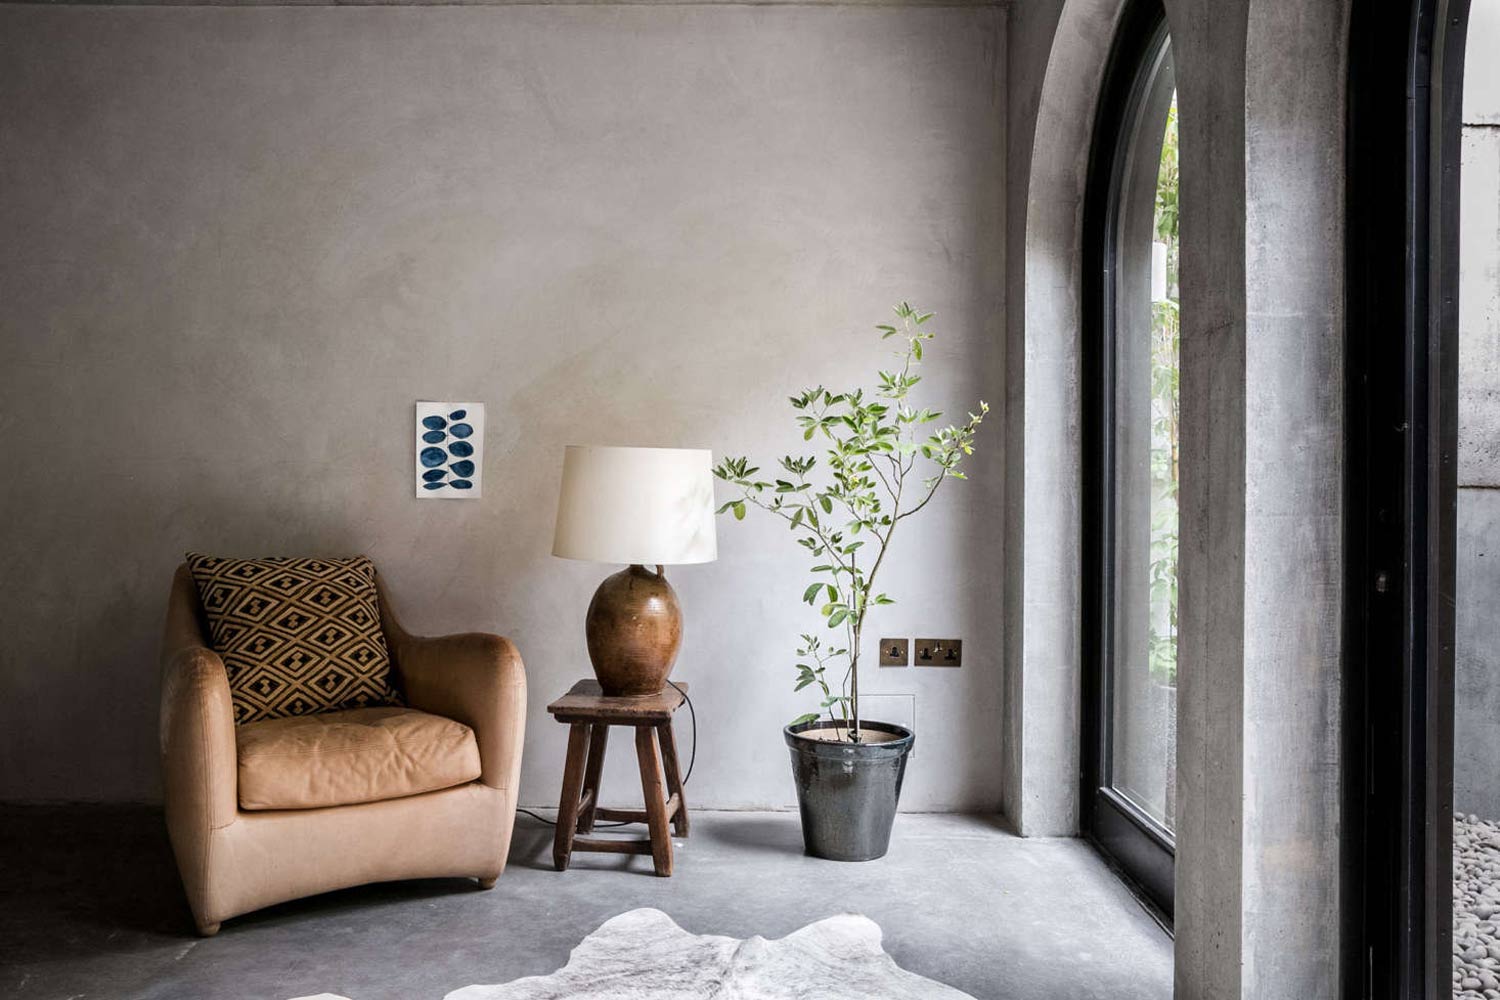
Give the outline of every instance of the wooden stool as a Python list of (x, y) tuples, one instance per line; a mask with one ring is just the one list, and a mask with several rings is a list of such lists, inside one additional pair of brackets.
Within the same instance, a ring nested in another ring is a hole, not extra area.
[[(547, 710), (558, 721), (571, 726), (554, 846), (554, 865), (559, 872), (567, 870), (573, 851), (652, 855), (656, 876), (671, 876), (673, 863), (670, 823), (677, 837), (688, 837), (689, 826), (672, 725), (672, 714), (684, 703), (683, 693), (669, 685), (659, 694), (625, 697), (605, 696), (596, 680), (588, 679), (577, 682), (568, 693), (549, 705)], [(610, 726), (633, 726), (644, 799), (644, 810), (622, 810), (603, 808), (598, 805), (600, 779)], [(647, 823), (650, 838), (611, 840), (579, 835), (592, 833), (596, 819)]]

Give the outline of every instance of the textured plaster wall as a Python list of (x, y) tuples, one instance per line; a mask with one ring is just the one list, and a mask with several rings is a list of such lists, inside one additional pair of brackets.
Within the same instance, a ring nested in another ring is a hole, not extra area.
[[(1493, 59), (1471, 57), (1466, 61), (1462, 145), (1462, 208), (1460, 224), (1460, 326), (1459, 475), (1456, 618), (1455, 809), (1489, 818), (1500, 817), (1500, 65)], [(1500, 4), (1476, 3), (1471, 6), (1468, 50), (1472, 57), (1491, 50), (1500, 40)]]
[[(1, 6), (0, 18), (0, 444), (7, 466), (0, 492), (0, 799), (148, 799), (156, 796), (157, 634), (170, 574), (186, 548), (241, 555), (369, 553), (387, 577), (405, 624), (426, 633), (483, 628), (511, 635), (525, 656), (532, 695), (521, 801), (555, 805), (566, 735), (542, 706), (588, 670), (581, 621), (592, 588), (615, 567), (555, 560), (548, 554), (562, 446), (568, 443), (686, 445), (769, 458), (802, 448), (784, 397), (805, 384), (846, 385), (886, 358), (870, 329), (903, 297), (939, 314), (926, 385), (933, 403), (957, 416), (981, 396), (995, 404), (968, 484), (948, 491), (898, 539), (885, 578), (900, 604), (881, 613), (869, 634), (963, 637), (961, 670), (869, 670), (866, 691), (916, 694), (918, 743), (902, 799), (908, 809), (996, 808), (1001, 791), (1003, 394), (1006, 39), (1003, 10), (846, 6), (172, 7)], [(781, 807), (794, 802), (779, 726), (809, 704), (790, 690), (795, 636), (815, 623), (799, 602), (804, 561), (785, 531), (758, 518), (721, 524), (719, 562), (673, 570), (688, 626), (676, 677), (693, 685), (700, 743), (690, 795), (699, 806)], [(412, 402), (418, 398), (477, 400), (489, 405), (483, 499), (425, 503), (412, 498)], [(632, 800), (639, 782), (619, 744), (603, 797)]]

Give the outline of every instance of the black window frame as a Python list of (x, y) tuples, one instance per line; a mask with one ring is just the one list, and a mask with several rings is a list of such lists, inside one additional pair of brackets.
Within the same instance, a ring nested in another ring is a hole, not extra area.
[(1437, 1000), (1451, 996), (1453, 718), (1458, 356), (1457, 315), (1460, 112), (1469, 0), (1356, 0), (1351, 6), (1346, 157), (1345, 638), (1343, 710), (1343, 995), (1351, 1000)]
[(1104, 73), (1091, 142), (1082, 221), (1083, 249), (1081, 376), (1082, 512), (1082, 682), (1080, 819), (1082, 831), (1156, 909), (1167, 927), (1172, 920), (1175, 873), (1175, 839), (1160, 824), (1110, 786), (1112, 743), (1114, 565), (1115, 280), (1115, 230), (1123, 171), (1126, 130), (1132, 125), (1145, 93), (1145, 74), (1163, 44), (1171, 42), (1162, 0), (1135, 0), (1123, 11)]

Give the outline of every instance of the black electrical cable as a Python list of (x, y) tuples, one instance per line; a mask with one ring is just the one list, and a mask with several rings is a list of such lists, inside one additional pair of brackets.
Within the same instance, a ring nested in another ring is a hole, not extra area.
[(686, 773), (682, 780), (684, 788), (690, 779), (695, 761), (697, 740), (696, 716), (693, 704), (685, 689), (668, 679), (667, 683), (674, 687), (683, 697), (689, 709), (692, 739), (692, 746), (689, 763)]
[[(670, 685), (682, 695), (689, 709), (692, 740), (692, 748), (690, 753), (689, 764), (681, 784), (685, 787), (692, 775), (696, 757), (697, 741), (696, 715), (694, 706), (686, 691), (674, 682), (667, 680)], [(542, 816), (531, 810), (524, 808), (517, 808), (517, 812), (527, 815), (547, 825), (556, 826), (556, 821)], [(629, 820), (620, 822), (600, 823), (596, 824), (596, 828), (609, 828), (630, 825)]]

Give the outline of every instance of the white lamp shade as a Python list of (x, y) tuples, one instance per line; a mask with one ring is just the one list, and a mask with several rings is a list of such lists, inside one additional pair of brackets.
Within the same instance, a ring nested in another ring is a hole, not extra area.
[(702, 563), (717, 559), (711, 451), (707, 450), (592, 446), (566, 446), (553, 547), (554, 556), (600, 562), (649, 565)]

